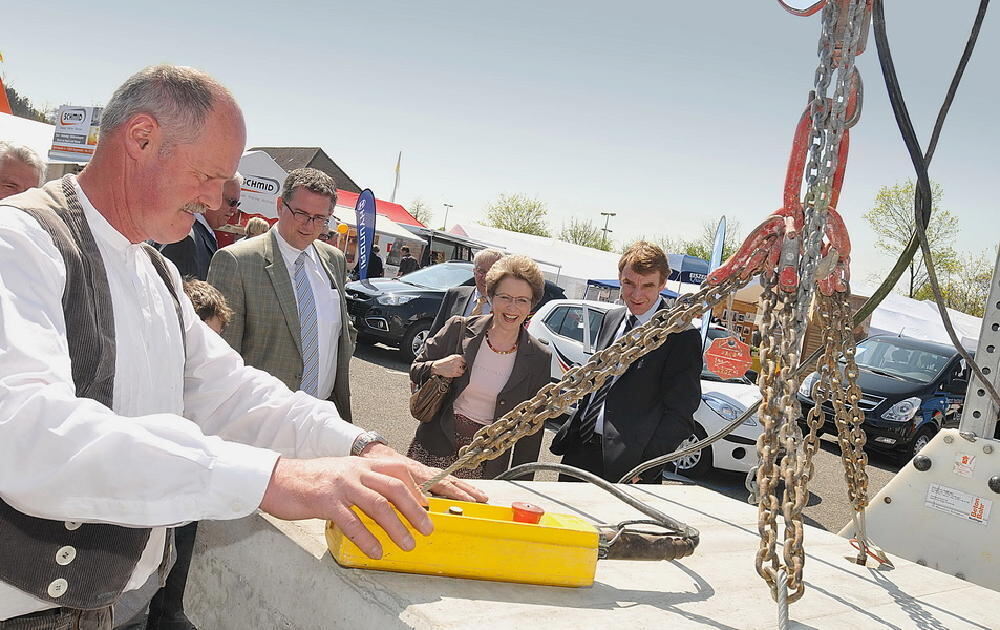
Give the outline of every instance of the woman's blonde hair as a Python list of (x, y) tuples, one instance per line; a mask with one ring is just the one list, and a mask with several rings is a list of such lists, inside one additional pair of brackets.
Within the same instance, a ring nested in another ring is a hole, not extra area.
[(542, 298), (544, 290), (544, 278), (537, 264), (531, 258), (521, 255), (509, 255), (501, 258), (491, 267), (485, 278), (487, 294), (490, 298), (494, 297), (497, 287), (503, 279), (510, 277), (522, 280), (528, 283), (531, 288), (533, 296), (533, 303), (537, 304)]

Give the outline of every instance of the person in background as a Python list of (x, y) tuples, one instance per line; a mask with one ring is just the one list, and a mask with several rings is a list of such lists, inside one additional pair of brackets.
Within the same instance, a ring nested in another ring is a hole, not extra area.
[(412, 272), (420, 268), (420, 265), (416, 258), (411, 256), (409, 247), (404, 245), (400, 248), (401, 254), (401, 258), (399, 264), (399, 269), (397, 273), (397, 277), (400, 277)]
[[(402, 550), (416, 543), (401, 518), (425, 536), (434, 528), (421, 503), (418, 485), (438, 472), (397, 454), (379, 435), (343, 421), (333, 404), (288, 389), (280, 380), (250, 367), (196, 316), (173, 265), (144, 241), (175, 242), (189, 233), (197, 210), (220, 204), (224, 183), (234, 176), (247, 139), (242, 113), (231, 92), (207, 74), (191, 68), (163, 65), (140, 70), (114, 92), (103, 111), (99, 144), (84, 170), (0, 201), (0, 349), (0, 498), (0, 627), (33, 630), (63, 628), (106, 630), (112, 626), (113, 606), (124, 594), (158, 581), (169, 568), (172, 532), (168, 524), (242, 518), (262, 510), (285, 520), (317, 518), (335, 521), (370, 557), (382, 557), (382, 546), (354, 510), (367, 512)], [(462, 482), (447, 479), (434, 490), (462, 500), (486, 500), (485, 494)]]
[(344, 289), (346, 278), (346, 259), (340, 250), (317, 240), (327, 229), (337, 196), (335, 181), (328, 175), (314, 168), (301, 168), (289, 172), (277, 201), (278, 222), (266, 237), (243, 240), (218, 251), (211, 262), (208, 279), (226, 298), (234, 314), (222, 337), (242, 355), (247, 364), (276, 376), (290, 388), (335, 403), (342, 419), (351, 421), (349, 364), (354, 348), (356, 333), (347, 311)]
[[(616, 482), (642, 462), (673, 452), (682, 441), (694, 433), (694, 413), (702, 400), (700, 378), (702, 367), (701, 338), (698, 330), (691, 328), (669, 335), (662, 345), (630, 365), (626, 372), (616, 379), (609, 378), (601, 388), (584, 398), (572, 418), (561, 427), (550, 447), (552, 453), (563, 456), (562, 463), (584, 469), (611, 482)], [(657, 311), (667, 307), (660, 294), (671, 271), (666, 256), (658, 246), (640, 240), (624, 252), (619, 261), (619, 279), (625, 306), (613, 309), (605, 315), (595, 351), (603, 350), (628, 331), (649, 321)], [(640, 480), (649, 483), (660, 483), (663, 466), (645, 472)], [(560, 481), (577, 481), (572, 477), (560, 476)]]
[(42, 185), (44, 178), (45, 164), (34, 150), (28, 147), (4, 142), (0, 142), (0, 200), (8, 197)]
[(192, 304), (196, 313), (203, 322), (216, 333), (221, 335), (232, 318), (233, 312), (228, 306), (224, 296), (214, 287), (205, 281), (195, 280), (189, 280), (184, 283), (184, 289)]
[(271, 224), (261, 217), (251, 217), (247, 223), (246, 228), (246, 234), (244, 238), (248, 239), (268, 232), (271, 227)]
[(473, 260), (474, 287), (462, 285), (448, 289), (428, 332), (429, 337), (435, 335), (451, 317), (458, 315), (466, 316), (487, 314), (491, 312), (491, 306), (487, 296), (485, 279), (492, 266), (505, 255), (502, 251), (490, 248), (478, 251)]
[[(526, 256), (508, 256), (493, 264), (485, 279), (485, 290), (492, 304), (491, 314), (466, 317), (453, 316), (435, 336), (430, 336), (410, 367), (410, 379), (417, 386), (434, 374), (452, 378), (451, 388), (438, 413), (430, 422), (420, 424), (407, 455), (427, 465), (444, 468), (455, 462), (459, 449), (470, 443), (476, 431), (494, 422), (520, 403), (532, 397), (550, 380), (551, 358), (549, 350), (528, 333), (523, 323), (542, 296), (544, 288), (543, 275), (535, 262)], [(537, 460), (544, 431), (539, 431), (518, 441), (510, 451), (471, 470), (457, 471), (455, 476), (469, 478), (492, 478), (512, 466)]]
[(173, 262), (183, 277), (206, 280), (211, 260), (218, 248), (218, 243), (214, 231), (227, 224), (238, 211), (243, 180), (242, 176), (238, 173), (233, 178), (225, 183), (223, 189), (222, 201), (217, 208), (207, 209), (202, 213), (195, 214), (195, 221), (189, 234), (183, 239), (175, 243), (160, 246), (161, 253)]
[(372, 254), (369, 263), (369, 267), (367, 275), (370, 278), (379, 278), (384, 276), (384, 266), (383, 261), (379, 254), (380, 250), (379, 245), (374, 245), (372, 249)]

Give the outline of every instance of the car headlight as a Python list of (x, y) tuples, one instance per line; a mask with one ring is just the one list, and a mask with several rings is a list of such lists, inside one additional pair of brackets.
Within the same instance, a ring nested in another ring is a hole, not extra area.
[[(746, 411), (746, 407), (732, 399), (724, 398), (717, 394), (710, 393), (702, 395), (704, 402), (716, 413), (726, 420), (731, 422), (735, 420), (739, 417)], [(744, 425), (753, 426), (757, 425), (756, 419), (752, 416), (743, 422)]]
[(812, 399), (812, 390), (819, 377), (818, 372), (813, 372), (803, 380), (798, 391), (801, 396)]
[(917, 397), (911, 397), (896, 403), (880, 417), (884, 419), (896, 422), (906, 422), (912, 419), (919, 410), (921, 406), (921, 399)]
[(398, 306), (406, 303), (416, 298), (418, 296), (402, 294), (383, 294), (376, 299), (377, 303), (386, 306)]

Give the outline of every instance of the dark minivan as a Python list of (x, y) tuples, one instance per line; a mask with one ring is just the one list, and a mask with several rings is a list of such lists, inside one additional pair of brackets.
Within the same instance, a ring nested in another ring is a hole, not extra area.
[[(400, 348), (404, 362), (411, 362), (419, 351), (448, 289), (460, 285), (474, 285), (473, 263), (466, 261), (451, 261), (422, 268), (398, 278), (375, 278), (370, 280), (349, 282), (345, 287), (348, 312), (358, 332), (359, 341), (371, 343), (380, 342)], [(536, 309), (548, 301), (565, 297), (563, 289), (546, 279), (543, 296)]]
[(345, 288), (348, 311), (362, 341), (381, 342), (400, 348), (407, 362), (411, 362), (426, 338), (431, 324), (439, 309), (447, 289), (473, 281), (473, 263), (454, 261), (434, 265), (414, 271), (400, 278), (377, 278), (366, 281), (349, 282)]
[[(968, 383), (969, 368), (952, 345), (904, 337), (878, 335), (868, 338), (857, 344), (856, 361), (859, 367), (858, 384), (862, 392), (860, 406), (865, 415), (864, 427), (868, 445), (877, 449), (890, 451), (898, 455), (901, 461), (907, 461), (923, 448), (942, 427), (958, 427)], [(814, 406), (812, 396), (819, 377), (815, 372), (803, 380), (798, 395), (804, 418)], [(825, 403), (826, 430), (836, 432), (831, 404)]]

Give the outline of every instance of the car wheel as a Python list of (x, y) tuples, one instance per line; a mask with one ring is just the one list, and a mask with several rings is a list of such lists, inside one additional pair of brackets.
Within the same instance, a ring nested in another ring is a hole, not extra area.
[(933, 438), (936, 433), (931, 427), (925, 427), (919, 430), (910, 447), (901, 454), (901, 463), (905, 464), (918, 454), (922, 448), (926, 446)]
[[(713, 467), (712, 447), (710, 445), (703, 448), (698, 452), (679, 459), (675, 462), (678, 473), (691, 478), (700, 478), (705, 476)], [(677, 449), (685, 448), (707, 437), (707, 434), (701, 426), (696, 424), (695, 433), (682, 442)]]
[(421, 321), (411, 326), (405, 334), (400, 346), (400, 350), (405, 361), (412, 362), (420, 350), (424, 342), (428, 338), (428, 333), (431, 323), (428, 321)]

